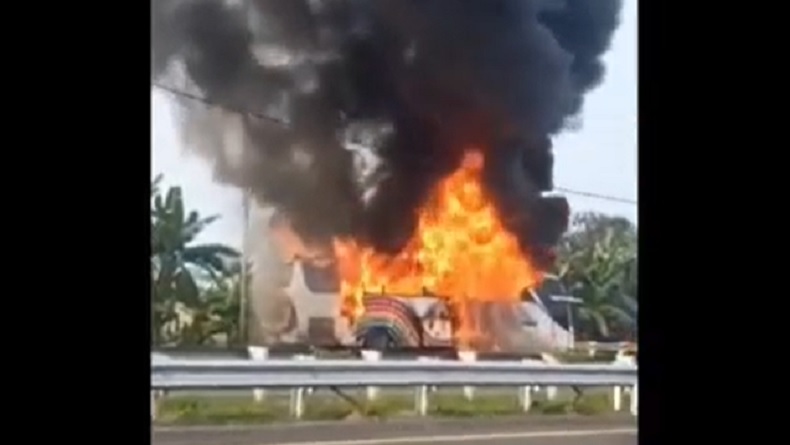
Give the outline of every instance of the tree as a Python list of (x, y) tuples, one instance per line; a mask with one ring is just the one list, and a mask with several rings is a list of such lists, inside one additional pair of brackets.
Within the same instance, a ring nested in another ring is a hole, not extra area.
[(161, 175), (152, 181), (151, 237), (152, 311), (152, 340), (156, 343), (179, 341), (180, 332), (183, 331), (183, 316), (186, 309), (195, 310), (206, 304), (202, 299), (200, 288), (223, 279), (230, 274), (229, 261), (238, 260), (240, 255), (235, 249), (219, 244), (193, 244), (196, 237), (210, 224), (217, 220), (219, 216), (201, 217), (197, 211), (185, 212), (181, 187), (169, 187), (163, 197), (160, 191)]
[[(229, 345), (242, 344), (246, 335), (240, 322), (243, 286), (241, 270), (242, 266), (240, 260), (229, 267), (228, 275), (208, 285), (202, 292), (202, 297), (192, 309), (192, 322), (185, 327), (182, 342), (197, 345), (211, 344), (220, 342)], [(249, 286), (249, 274), (247, 280)]]
[(564, 239), (560, 247), (558, 274), (565, 285), (574, 295), (583, 301), (577, 309), (580, 333), (599, 338), (609, 338), (615, 330), (622, 335), (635, 329), (638, 306), (636, 290), (637, 234), (636, 228), (626, 218), (612, 217), (595, 213), (583, 213), (574, 218), (571, 231)]

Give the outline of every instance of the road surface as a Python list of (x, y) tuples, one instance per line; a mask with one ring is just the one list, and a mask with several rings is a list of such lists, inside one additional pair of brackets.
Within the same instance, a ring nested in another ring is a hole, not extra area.
[(637, 431), (636, 420), (632, 417), (617, 414), (616, 416), (588, 417), (545, 416), (484, 419), (475, 418), (446, 420), (424, 420), (420, 419), (376, 422), (360, 421), (302, 423), (265, 426), (193, 427), (155, 427), (152, 432), (152, 445), (426, 445), (430, 444), (507, 445), (637, 445)]

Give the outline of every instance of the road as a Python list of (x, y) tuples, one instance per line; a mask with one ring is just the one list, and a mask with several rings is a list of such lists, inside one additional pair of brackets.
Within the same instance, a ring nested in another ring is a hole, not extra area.
[(636, 421), (633, 417), (622, 415), (597, 417), (569, 417), (563, 416), (518, 417), (487, 419), (424, 420), (420, 419), (378, 422), (360, 421), (300, 423), (265, 426), (211, 427), (156, 427), (152, 433), (152, 445), (159, 445), (423, 445), (443, 443), (450, 445), (461, 443), (472, 445), (637, 445), (637, 430)]

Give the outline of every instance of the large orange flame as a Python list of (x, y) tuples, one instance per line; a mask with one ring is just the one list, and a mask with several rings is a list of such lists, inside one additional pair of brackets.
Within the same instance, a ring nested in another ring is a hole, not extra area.
[(382, 292), (401, 295), (422, 295), (427, 291), (434, 295), (447, 299), (458, 324), (455, 333), (457, 344), (463, 345), (486, 334), (476, 329), (472, 306), (479, 301), (518, 302), (523, 289), (537, 287), (543, 276), (522, 253), (515, 237), (505, 229), (495, 208), (484, 192), (481, 181), (484, 158), (480, 151), (472, 150), (467, 152), (459, 168), (436, 185), (425, 205), (420, 209), (417, 228), (414, 235), (397, 256), (384, 255), (350, 240), (337, 240), (334, 245), (341, 282), (341, 292), (345, 314), (352, 319), (362, 315), (364, 294)]

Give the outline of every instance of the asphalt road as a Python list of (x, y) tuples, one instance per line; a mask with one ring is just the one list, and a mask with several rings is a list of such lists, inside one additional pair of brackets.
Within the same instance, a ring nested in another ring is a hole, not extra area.
[(264, 426), (212, 427), (157, 427), (152, 430), (152, 445), (159, 445), (422, 445), (444, 443), (450, 445), (458, 443), (473, 445), (637, 445), (637, 427), (635, 418), (625, 415), (597, 417), (536, 416), (484, 419), (425, 420), (419, 419), (378, 422), (360, 421), (301, 423)]

